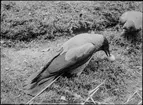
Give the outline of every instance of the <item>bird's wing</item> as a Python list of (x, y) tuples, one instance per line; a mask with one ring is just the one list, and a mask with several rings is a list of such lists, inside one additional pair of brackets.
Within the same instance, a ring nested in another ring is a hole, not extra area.
[(73, 48), (62, 54), (61, 54), (62, 52), (58, 54), (49, 62), (44, 66), (42, 70), (31, 78), (30, 78), (28, 83), (33, 84), (38, 84), (36, 83), (40, 84), (44, 82), (42, 81), (44, 81), (51, 77), (56, 76), (54, 77), (61, 75), (61, 74), (69, 72), (74, 69), (82, 65), (87, 62), (92, 55), (94, 51), (94, 45), (92, 43), (88, 43), (83, 45), (82, 46)]
[(55, 74), (65, 72), (69, 72), (65, 70), (67, 70), (74, 69), (83, 64), (91, 57), (94, 52), (94, 45), (91, 43), (87, 43), (83, 45), (82, 46), (73, 48), (62, 54), (55, 58), (51, 63), (47, 69), (49, 70), (46, 71), (45, 69), (45, 72), (42, 74), (45, 75), (46, 73), (47, 72), (51, 74)]
[(94, 45), (91, 43), (87, 43), (83, 45), (82, 46), (73, 48), (64, 53), (61, 53), (63, 52), (57, 54), (52, 60), (51, 58), (51, 61), (44, 66), (43, 69), (31, 78), (30, 79), (29, 85), (27, 87), (29, 94), (34, 95), (46, 86), (46, 84), (48, 84), (56, 77), (63, 74), (64, 73), (68, 73), (73, 72), (71, 71), (86, 63), (91, 57), (94, 52)]
[(139, 12), (141, 13), (138, 13), (134, 20), (135, 26), (137, 30), (143, 29), (142, 28), (142, 21), (143, 15), (142, 17), (143, 13)]
[[(36, 72), (32, 75), (30, 76), (28, 80), (27, 80), (25, 84), (31, 84), (35, 82), (39, 82), (38, 81), (41, 76), (41, 75), (48, 67), (55, 58), (60, 55), (60, 53), (64, 50), (62, 48), (58, 51), (57, 52), (48, 62), (40, 71)], [(47, 73), (46, 75), (48, 75)]]

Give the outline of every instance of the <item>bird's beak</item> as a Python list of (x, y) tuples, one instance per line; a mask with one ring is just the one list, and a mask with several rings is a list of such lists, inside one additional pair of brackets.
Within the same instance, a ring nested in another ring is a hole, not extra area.
[(110, 52), (108, 48), (104, 50), (104, 51), (108, 58), (109, 56), (110, 58)]
[(104, 52), (106, 53), (107, 57), (108, 60), (113, 62), (114, 60), (115, 62), (115, 56), (111, 54), (110, 53), (109, 49), (106, 49)]
[(108, 41), (105, 37), (103, 44), (102, 48), (101, 48), (105, 53), (107, 55), (107, 59), (110, 61), (115, 61), (115, 59), (114, 55), (110, 54), (109, 45)]
[(109, 45), (108, 41), (105, 37), (104, 39), (103, 46), (101, 48), (105, 53), (107, 56), (108, 58), (110, 56)]

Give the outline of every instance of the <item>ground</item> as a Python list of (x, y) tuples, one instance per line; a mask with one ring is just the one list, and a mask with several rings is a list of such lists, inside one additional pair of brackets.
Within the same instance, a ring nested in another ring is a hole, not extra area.
[[(106, 58), (105, 53), (101, 51), (96, 53), (93, 58), (80, 76), (71, 78), (61, 77), (48, 88), (31, 102), (35, 103), (84, 103), (86, 104), (90, 102), (95, 103), (115, 103), (113, 104), (122, 103), (127, 103), (136, 104), (141, 103), (142, 97), (142, 54), (141, 47), (130, 46), (130, 44), (125, 45), (121, 46), (122, 44), (116, 35), (120, 37), (118, 32), (110, 30), (111, 31), (106, 31), (100, 32), (107, 36), (108, 40), (110, 40), (110, 49), (113, 55), (116, 57), (116, 61), (110, 63)], [(41, 67), (43, 67), (55, 53), (58, 49), (60, 45), (61, 45), (71, 37), (61, 37), (52, 41), (46, 40), (43, 42), (38, 41), (34, 41), (24, 45), (27, 46), (22, 48), (18, 46), (10, 48), (11, 47), (1, 47), (1, 104), (14, 104), (25, 103), (29, 101), (32, 97), (24, 93), (23, 88), (25, 82), (30, 75), (35, 72), (39, 71)], [(87, 97), (92, 96), (91, 99)], [(92, 92), (93, 88), (95, 90)], [(117, 43), (116, 40), (117, 39)]]
[(121, 1), (85, 1), (81, 2), (75, 1), (16, 1), (2, 1), (1, 4), (1, 50), (1, 104), (24, 104), (28, 102), (33, 97), (24, 93), (24, 89), (25, 81), (34, 73), (41, 70), (41, 69), (53, 56), (62, 44), (70, 38), (74, 36), (79, 33), (89, 32), (93, 29), (96, 33), (105, 35), (110, 43), (110, 47), (111, 53), (115, 56), (116, 60), (113, 62), (108, 61), (104, 52), (101, 51), (94, 54), (94, 55), (90, 62), (79, 77), (75, 77), (69, 78), (65, 77), (61, 77), (56, 81), (41, 94), (30, 102), (33, 103), (79, 103), (86, 104), (90, 103), (95, 104), (95, 103), (102, 104), (121, 104), (125, 103), (132, 104), (142, 104), (142, 42), (136, 41), (139, 43), (131, 43), (123, 38), (121, 35), (122, 31), (122, 27), (119, 26), (118, 20), (121, 15), (122, 14), (127, 11), (133, 10), (142, 12), (142, 2), (130, 1), (123, 2)]

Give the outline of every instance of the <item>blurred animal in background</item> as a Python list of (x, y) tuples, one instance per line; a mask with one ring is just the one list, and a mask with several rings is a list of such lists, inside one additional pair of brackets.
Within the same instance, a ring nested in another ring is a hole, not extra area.
[(91, 33), (92, 34), (86, 33), (81, 34), (77, 35), (70, 39), (62, 45), (58, 53), (44, 66), (40, 72), (37, 72), (35, 73), (28, 79), (26, 87), (27, 91), (28, 94), (35, 95), (43, 89), (54, 80), (55, 80), (55, 78), (61, 75), (69, 76), (69, 74), (71, 75), (76, 74), (77, 76), (81, 74), (81, 73), (87, 65), (91, 59), (93, 54), (98, 51), (102, 51), (101, 50), (105, 52), (108, 58), (108, 60), (113, 61), (115, 60), (115, 57), (111, 54), (110, 53), (109, 48), (109, 44), (107, 39), (103, 35)]
[(119, 21), (119, 22), (123, 29), (122, 36), (124, 37), (128, 40), (132, 39), (130, 40), (135, 41), (141, 41), (142, 39), (142, 17), (143, 13), (138, 11), (128, 11), (124, 13), (123, 13), (120, 18)]

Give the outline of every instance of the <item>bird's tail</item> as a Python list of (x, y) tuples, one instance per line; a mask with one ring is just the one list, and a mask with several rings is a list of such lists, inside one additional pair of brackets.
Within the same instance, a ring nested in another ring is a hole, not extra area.
[(30, 93), (28, 92), (36, 88), (37, 86), (38, 88), (38, 85), (42, 84), (45, 79), (49, 80), (48, 74), (49, 75), (48, 73), (46, 79), (43, 75), (42, 77), (42, 73), (46, 70), (50, 63), (49, 61), (47, 64), (47, 65), (44, 66), (40, 72), (36, 72), (28, 78), (26, 82), (24, 87), (26, 88), (24, 89), (29, 90), (26, 92)]
[(30, 75), (30, 79), (29, 77), (27, 83), (26, 81), (26, 86), (25, 87), (26, 91), (24, 91), (28, 94), (35, 95), (39, 92), (45, 87), (51, 83), (59, 74), (55, 75), (46, 74), (48, 73), (47, 71), (45, 76), (44, 72), (45, 73), (44, 71), (48, 70), (48, 68), (52, 61), (58, 56), (59, 56), (59, 55), (63, 50), (64, 49), (60, 49), (57, 53), (58, 54), (54, 54), (56, 55), (50, 60), (49, 61), (42, 69), (40, 72), (38, 72), (34, 73), (31, 77)]
[(26, 89), (25, 92), (30, 95), (33, 96), (34, 96), (40, 92), (41, 90), (42, 92), (42, 88), (43, 89), (51, 83), (56, 77), (55, 76), (51, 76), (51, 77), (43, 79), (39, 82), (30, 83), (24, 88)]

